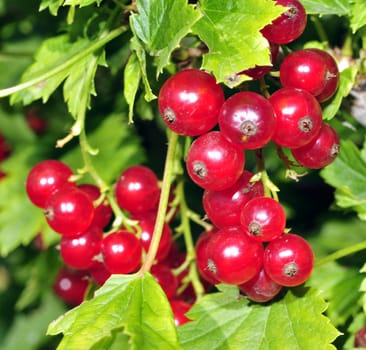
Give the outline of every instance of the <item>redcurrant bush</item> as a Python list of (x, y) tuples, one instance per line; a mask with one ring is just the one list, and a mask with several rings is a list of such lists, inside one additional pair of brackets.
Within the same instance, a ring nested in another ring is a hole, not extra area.
[(280, 285), (290, 287), (299, 285), (305, 282), (311, 275), (314, 265), (314, 253), (309, 243), (304, 238), (297, 234), (292, 233), (290, 234), (285, 234), (275, 240), (271, 241), (265, 248), (263, 263), (264, 270), (273, 281)]
[(198, 186), (208, 190), (223, 190), (233, 185), (238, 179), (244, 170), (245, 158), (243, 151), (228, 140), (218, 131), (211, 131), (195, 139), (189, 148), (186, 159), (186, 165), (189, 176)]
[(163, 85), (159, 93), (158, 102), (161, 115), (164, 122), (171, 130), (179, 134), (187, 136), (196, 136), (209, 131), (216, 125), (219, 111), (224, 101), (224, 94), (222, 88), (216, 82), (215, 78), (205, 71), (194, 69), (185, 69), (171, 76)]

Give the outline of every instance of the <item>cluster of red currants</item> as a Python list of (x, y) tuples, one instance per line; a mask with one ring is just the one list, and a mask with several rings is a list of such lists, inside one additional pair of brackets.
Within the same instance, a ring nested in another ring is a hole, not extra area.
[[(119, 209), (128, 215), (132, 226), (114, 230), (112, 223), (114, 216), (109, 200), (101, 193), (99, 188), (92, 184), (77, 184), (73, 179), (73, 172), (66, 164), (58, 160), (45, 160), (36, 164), (29, 172), (26, 183), (26, 191), (32, 203), (43, 210), (48, 224), (53, 230), (61, 235), (59, 247), (62, 260), (64, 265), (58, 274), (54, 285), (56, 293), (67, 303), (78, 304), (83, 301), (91, 280), (100, 286), (113, 274), (129, 274), (138, 270), (150, 245), (154, 229), (160, 192), (159, 181), (155, 173), (148, 167), (141, 165), (130, 166), (121, 173), (114, 186), (114, 197)], [(173, 311), (177, 314), (176, 323), (180, 324), (187, 320), (183, 315), (191, 305), (184, 298), (184, 293), (177, 299), (177, 291), (182, 285), (186, 271), (178, 275), (172, 272), (184, 259), (184, 252), (179, 252), (173, 242), (172, 229), (167, 221), (164, 226), (156, 257), (156, 262), (150, 271), (161, 286), (172, 304)]]
[[(163, 122), (174, 132), (184, 136), (195, 137), (186, 154), (187, 173), (194, 183), (204, 189), (203, 204), (207, 217), (216, 226), (212, 231), (203, 233), (197, 241), (196, 252), (197, 267), (203, 278), (214, 284), (221, 283), (236, 284), (253, 301), (263, 302), (271, 300), (284, 286), (291, 287), (304, 283), (310, 275), (313, 267), (314, 255), (308, 242), (298, 234), (286, 232), (286, 219), (284, 209), (274, 198), (264, 196), (263, 183), (253, 181), (253, 174), (245, 169), (245, 151), (262, 149), (270, 142), (290, 150), (295, 161), (306, 168), (318, 169), (329, 165), (336, 157), (339, 151), (339, 138), (334, 128), (323, 121), (321, 103), (331, 98), (337, 90), (339, 77), (337, 64), (331, 55), (321, 49), (303, 49), (288, 54), (280, 64), (280, 82), (282, 86), (268, 97), (253, 91), (238, 91), (225, 100), (223, 89), (209, 73), (195, 69), (185, 69), (170, 77), (163, 85), (159, 94), (158, 103)], [(306, 13), (298, 0), (276, 0), (278, 4), (287, 6), (288, 10), (261, 32), (268, 41), (274, 61), (280, 45), (293, 41), (302, 33), (306, 24)], [(256, 67), (238, 74), (246, 74), (257, 79), (268, 73), (272, 67)]]

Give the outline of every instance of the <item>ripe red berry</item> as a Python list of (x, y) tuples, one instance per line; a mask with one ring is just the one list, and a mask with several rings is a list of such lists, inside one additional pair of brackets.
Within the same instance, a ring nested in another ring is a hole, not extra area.
[(102, 241), (101, 248), (104, 263), (108, 271), (113, 274), (127, 274), (135, 271), (140, 265), (142, 257), (142, 245), (139, 239), (135, 235), (130, 232), (121, 230), (121, 231), (111, 233), (104, 237)]
[(250, 237), (261, 242), (267, 242), (277, 238), (284, 232), (286, 221), (286, 215), (284, 210), (280, 203), (273, 199), (274, 198), (260, 196), (262, 197), (256, 197), (248, 201), (241, 212), (241, 224), (242, 226)]
[(366, 346), (366, 327), (361, 327), (356, 333), (354, 339), (354, 346), (357, 348), (365, 348)]
[(207, 72), (195, 69), (186, 69), (175, 74), (168, 79), (163, 85), (159, 93), (158, 102), (160, 113), (165, 124), (173, 131), (179, 134), (187, 136), (196, 136), (204, 133), (212, 129), (217, 123), (217, 119), (219, 110), (224, 101), (224, 94), (222, 88), (216, 82), (215, 78)]
[(261, 31), (264, 37), (268, 40), (273, 43), (282, 44), (287, 44), (295, 40), (302, 34), (305, 29), (307, 22), (307, 16), (304, 8), (300, 1), (296, 0), (276, 0), (276, 5), (281, 5), (289, 8), (277, 18), (270, 24), (264, 27)]
[(247, 170), (244, 170), (238, 180), (230, 187), (221, 191), (216, 191), (206, 190), (204, 191), (202, 200), (204, 209), (207, 216), (214, 225), (218, 227), (236, 226), (240, 225), (240, 217), (242, 209), (249, 200), (255, 197), (264, 195), (264, 190), (262, 181), (250, 182), (250, 180), (254, 174)]
[(104, 263), (99, 261), (94, 261), (94, 263), (89, 269), (88, 267), (88, 271), (91, 277), (96, 284), (96, 285), (101, 286), (105, 283), (112, 274), (107, 269)]
[(153, 265), (150, 271), (152, 275), (156, 280), (159, 284), (165, 293), (168, 299), (172, 299), (175, 297), (177, 290), (178, 286), (178, 282), (177, 278), (173, 273), (171, 269), (166, 265), (160, 263), (156, 265)]
[(116, 199), (120, 208), (134, 214), (140, 214), (152, 210), (156, 205), (160, 196), (160, 190), (156, 174), (148, 167), (141, 165), (135, 165), (124, 170), (120, 175), (116, 183), (115, 192)]
[(281, 88), (273, 93), (270, 97), (269, 100), (273, 107), (276, 119), (276, 127), (272, 139), (277, 145), (289, 148), (298, 148), (308, 143), (316, 137), (320, 130), (322, 123), (322, 111), (319, 103), (314, 96), (305, 90), (292, 88)]
[(87, 194), (77, 188), (78, 187), (66, 184), (59, 190), (51, 195), (46, 202), (45, 211), (46, 220), (50, 227), (56, 232), (63, 235), (73, 237), (81, 235), (90, 225), (93, 219), (95, 210), (93, 203)]
[(174, 318), (175, 325), (178, 327), (186, 323), (191, 321), (186, 315), (187, 312), (191, 309), (192, 305), (182, 300), (181, 300), (175, 299), (177, 300), (171, 300), (170, 302)]
[(274, 131), (276, 122), (272, 106), (268, 100), (261, 95), (257, 93), (249, 91), (245, 91), (234, 94), (225, 101), (219, 113), (219, 125), (221, 133), (231, 141), (244, 149), (255, 149), (262, 148), (270, 141)]
[(102, 230), (97, 226), (90, 226), (87, 230), (77, 237), (72, 237), (62, 236), (60, 242), (60, 253), (63, 260), (66, 265), (72, 268), (77, 269), (87, 269), (91, 267), (94, 263), (94, 259), (100, 252), (100, 245), (103, 234)]
[(305, 282), (309, 278), (314, 266), (314, 256), (313, 251), (309, 243), (302, 237), (296, 234), (285, 234), (280, 237), (272, 241), (266, 246), (264, 254), (263, 266), (265, 271), (272, 280), (278, 284), (290, 287), (299, 285)]
[(331, 163), (335, 160), (340, 150), (340, 142), (339, 137), (335, 129), (331, 126), (325, 123), (323, 123), (319, 133), (311, 142), (303, 146), (296, 149), (291, 150), (293, 156), (298, 163), (305, 167), (313, 169), (320, 169), (325, 167)]
[[(91, 225), (94, 225), (103, 228), (110, 222), (113, 214), (112, 209), (110, 205), (106, 199), (103, 199), (95, 208), (95, 212), (93, 220)], [(77, 187), (88, 195), (93, 202), (100, 200), (101, 194), (100, 189), (96, 185), (90, 184), (82, 184)]]
[(246, 282), (255, 276), (259, 272), (262, 267), (263, 255), (263, 247), (262, 243), (250, 238), (241, 227), (231, 227), (218, 230), (210, 239), (207, 244), (207, 268), (221, 283), (234, 284), (239, 285)]
[(47, 200), (51, 194), (60, 189), (63, 185), (67, 183), (70, 177), (73, 173), (71, 169), (67, 165), (60, 161), (50, 159), (52, 160), (44, 160), (36, 164), (29, 173), (26, 182), (26, 189), (28, 197), (33, 204), (41, 208), (45, 208)]
[(240, 290), (252, 301), (262, 303), (267, 302), (273, 299), (281, 290), (282, 286), (273, 281), (266, 273), (263, 268), (255, 277), (248, 281), (243, 284), (239, 285)]
[(319, 95), (325, 88), (329, 75), (328, 66), (323, 56), (319, 54), (315, 51), (310, 49), (303, 49), (301, 50), (293, 51), (285, 57), (280, 67), (280, 80), (283, 87), (289, 87), (303, 89), (309, 92), (314, 96)]
[(193, 141), (188, 151), (186, 159), (186, 165), (189, 176), (197, 185), (205, 189), (212, 190), (222, 190), (231, 186), (238, 180), (243, 171), (245, 160), (244, 152), (238, 148), (223, 136), (221, 132), (217, 131), (212, 131), (202, 135)]
[(89, 283), (88, 278), (84, 271), (74, 271), (66, 268), (62, 268), (58, 273), (56, 277), (53, 285), (53, 289), (56, 295), (62, 300), (66, 303), (72, 305), (78, 305), (83, 302)]

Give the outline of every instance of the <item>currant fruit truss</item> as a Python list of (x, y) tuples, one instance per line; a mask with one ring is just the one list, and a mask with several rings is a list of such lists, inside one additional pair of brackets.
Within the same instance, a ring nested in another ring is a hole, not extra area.
[[(307, 18), (303, 7), (298, 0), (276, 0), (277, 4), (287, 7), (287, 11), (260, 31), (270, 47), (272, 66), (259, 66), (236, 73), (261, 82), (278, 66), (276, 90), (268, 91), (262, 83), (261, 88), (249, 90), (247, 84), (226, 92), (211, 73), (196, 67), (182, 68), (165, 80), (158, 94), (158, 106), (163, 127), (167, 128), (171, 143), (182, 146), (180, 152), (167, 153), (182, 167), (178, 177), (170, 168), (170, 179), (160, 179), (152, 169), (142, 164), (128, 166), (120, 174), (110, 188), (82, 181), (83, 177), (60, 160), (48, 159), (34, 165), (27, 178), (26, 189), (30, 201), (44, 212), (46, 222), (60, 236), (59, 251), (64, 265), (55, 279), (54, 292), (68, 304), (78, 305), (85, 299), (90, 283), (100, 287), (114, 274), (136, 274), (149, 271), (160, 285), (171, 304), (177, 327), (190, 321), (185, 314), (202, 294), (211, 291), (214, 285), (225, 284), (238, 286), (242, 296), (254, 303), (274, 302), (282, 296), (281, 291), (303, 284), (309, 279), (314, 266), (314, 254), (310, 245), (300, 233), (293, 233), (287, 226), (286, 212), (280, 201), (277, 191), (266, 170), (263, 149), (272, 144), (283, 162), (288, 175), (298, 180), (293, 166), (310, 169), (324, 168), (335, 160), (340, 150), (339, 138), (335, 129), (323, 120), (321, 104), (334, 96), (339, 85), (339, 74), (336, 61), (327, 51), (316, 48), (308, 48), (290, 52), (280, 48), (299, 37), (305, 29)], [(202, 205), (204, 213), (200, 216), (188, 210), (181, 181), (182, 176), (202, 190)], [(202, 228), (202, 233), (195, 239), (185, 231), (184, 236), (187, 252), (175, 239), (182, 234), (181, 228), (188, 219), (188, 213)], [(245, 161), (250, 154), (256, 159), (256, 166), (249, 169)], [(182, 223), (176, 231), (171, 227), (177, 217)], [(180, 209), (184, 209), (184, 215), (179, 217)]]

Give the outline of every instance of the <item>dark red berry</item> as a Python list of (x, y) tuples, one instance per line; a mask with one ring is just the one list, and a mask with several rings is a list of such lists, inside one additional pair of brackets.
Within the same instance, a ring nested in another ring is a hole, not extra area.
[(272, 106), (267, 99), (257, 93), (249, 91), (245, 91), (234, 94), (225, 101), (219, 113), (219, 125), (221, 133), (231, 141), (244, 149), (256, 149), (261, 148), (269, 142), (274, 132), (276, 122)]
[(320, 169), (325, 167), (334, 161), (338, 155), (340, 150), (340, 142), (339, 137), (335, 129), (331, 126), (325, 123), (323, 123), (319, 133), (311, 142), (303, 146), (296, 149), (291, 150), (293, 156), (298, 163), (305, 167), (313, 169)]
[(177, 290), (178, 286), (178, 282), (177, 278), (173, 273), (171, 269), (167, 265), (161, 264), (156, 264), (158, 265), (153, 265), (150, 271), (152, 275), (156, 280), (159, 284), (165, 293), (168, 299), (172, 299), (175, 297)]
[(104, 263), (99, 261), (94, 261), (94, 263), (88, 270), (89, 273), (94, 282), (99, 286), (102, 286), (108, 279), (112, 274), (107, 269)]
[(212, 131), (196, 138), (189, 148), (186, 159), (186, 165), (189, 176), (197, 185), (205, 189), (212, 190), (223, 190), (233, 185), (242, 174), (245, 162), (245, 157), (243, 151), (241, 150), (223, 136), (221, 132), (217, 131)]
[(218, 227), (236, 226), (240, 225), (240, 217), (242, 209), (249, 200), (255, 197), (264, 195), (264, 189), (261, 181), (251, 182), (250, 181), (254, 174), (249, 171), (245, 170), (236, 182), (230, 187), (221, 191), (214, 191), (206, 190), (204, 191), (202, 200), (204, 209), (207, 216), (214, 225)]
[(156, 174), (148, 167), (140, 165), (135, 165), (124, 170), (120, 175), (116, 183), (115, 192), (116, 199), (121, 209), (125, 210), (133, 214), (140, 214), (152, 210), (156, 205), (160, 196), (160, 190)]
[(302, 237), (296, 234), (285, 234), (280, 237), (272, 241), (266, 246), (264, 254), (263, 266), (265, 271), (272, 280), (278, 284), (290, 287), (299, 285), (305, 282), (310, 277), (314, 264), (314, 256), (313, 251), (309, 243)]
[(222, 88), (216, 82), (215, 78), (208, 73), (197, 69), (186, 69), (175, 74), (168, 79), (163, 85), (159, 93), (158, 102), (161, 115), (164, 122), (170, 129), (179, 134), (187, 136), (196, 136), (204, 133), (212, 129), (217, 123), (217, 119), (219, 110), (224, 101), (224, 96)]
[(357, 348), (366, 348), (366, 327), (363, 327), (357, 331), (355, 335), (354, 342), (354, 346)]
[(36, 164), (29, 173), (26, 182), (26, 190), (29, 198), (33, 204), (41, 208), (46, 208), (46, 202), (51, 194), (60, 189), (65, 184), (66, 184), (73, 173), (71, 169), (64, 163), (58, 160), (45, 160)]
[(174, 318), (175, 325), (178, 327), (186, 323), (191, 321), (186, 315), (187, 312), (191, 309), (192, 305), (184, 301), (180, 300), (176, 299), (178, 300), (171, 300), (170, 302)]

